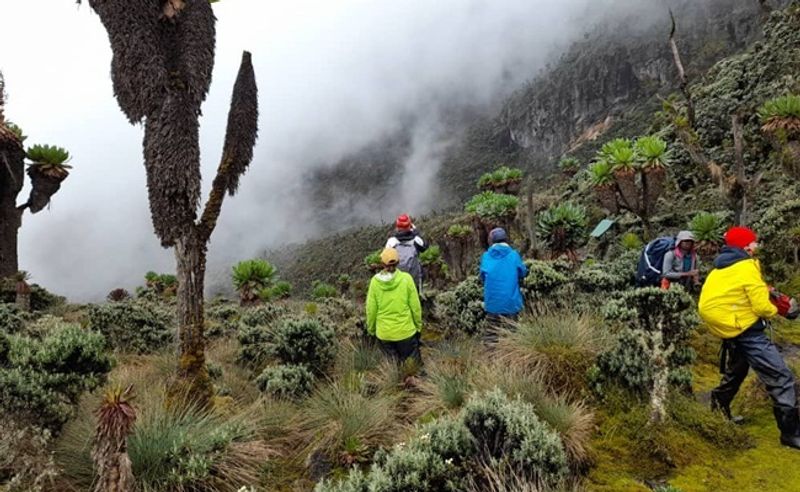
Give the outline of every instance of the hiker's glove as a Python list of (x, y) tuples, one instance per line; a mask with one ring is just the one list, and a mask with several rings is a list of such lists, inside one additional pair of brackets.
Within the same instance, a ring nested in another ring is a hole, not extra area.
[(793, 297), (790, 302), (790, 306), (785, 316), (787, 319), (792, 320), (797, 319), (800, 314), (800, 307), (797, 302)]

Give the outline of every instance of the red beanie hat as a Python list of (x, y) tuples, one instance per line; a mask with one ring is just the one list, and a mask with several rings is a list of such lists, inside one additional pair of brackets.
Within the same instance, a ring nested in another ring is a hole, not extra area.
[(410, 229), (411, 227), (411, 221), (408, 215), (406, 214), (402, 214), (397, 217), (396, 222), (396, 228), (399, 229)]
[(731, 228), (725, 233), (724, 238), (727, 245), (731, 247), (741, 248), (745, 248), (753, 242), (757, 241), (757, 234), (747, 227), (737, 226)]

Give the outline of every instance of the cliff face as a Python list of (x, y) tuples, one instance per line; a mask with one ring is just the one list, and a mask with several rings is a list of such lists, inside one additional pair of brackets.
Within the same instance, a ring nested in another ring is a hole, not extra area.
[[(523, 149), (523, 153), (535, 168), (551, 165), (562, 155), (594, 136), (607, 130), (626, 118), (626, 112), (654, 95), (674, 90), (678, 80), (668, 43), (670, 23), (666, 8), (661, 23), (650, 29), (637, 32), (633, 23), (611, 34), (601, 28), (602, 35), (592, 35), (572, 48), (551, 71), (535, 79), (507, 101), (499, 118), (508, 131), (511, 141)], [(749, 0), (672, 1), (677, 23), (676, 38), (690, 79), (696, 77), (719, 59), (741, 50), (760, 36), (760, 24), (764, 14), (757, 2)]]
[[(615, 26), (602, 25), (586, 35), (559, 59), (497, 107), (469, 113), (469, 118), (459, 117), (449, 122), (447, 134), (452, 137), (437, 175), (437, 209), (457, 208), (475, 192), (475, 182), (482, 173), (503, 163), (523, 168), (533, 177), (551, 172), (561, 155), (575, 151), (581, 158), (590, 154), (593, 145), (582, 145), (603, 134), (637, 134), (644, 130), (653, 112), (661, 106), (657, 96), (677, 90), (677, 75), (668, 44), (670, 24), (667, 6), (662, 12), (647, 12), (643, 21), (641, 13), (631, 13), (631, 19), (617, 19)], [(371, 208), (393, 194), (392, 189), (402, 181), (403, 161), (412, 153), (409, 134), (400, 132), (345, 158), (339, 163), (308, 177), (310, 196), (315, 197), (315, 207), (325, 211), (321, 221), (329, 231), (356, 223), (373, 222), (385, 214)], [(761, 25), (767, 14), (756, 0), (669, 0), (677, 21), (677, 40), (690, 80), (697, 82), (702, 74), (717, 61), (742, 50), (761, 36)], [(774, 8), (786, 6), (789, 0), (771, 0)], [(337, 217), (350, 217), (345, 224), (337, 223)], [(364, 202), (370, 203), (366, 216)]]

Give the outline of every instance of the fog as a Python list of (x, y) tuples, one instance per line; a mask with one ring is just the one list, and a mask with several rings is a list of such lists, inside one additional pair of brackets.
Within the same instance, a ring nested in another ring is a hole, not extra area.
[[(252, 50), (260, 96), (260, 135), (250, 170), (242, 179), (238, 196), (227, 198), (210, 246), (210, 272), (272, 247), (314, 236), (316, 230), (315, 211), (305, 206), (301, 180), (307, 171), (326, 166), (413, 121), (411, 151), (398, 189), (382, 213), (404, 210), (416, 215), (435, 208), (434, 178), (450, 137), (443, 132), (442, 111), (460, 105), (476, 107), (489, 106), (529, 79), (594, 24), (659, 2), (627, 0), (406, 0), (402, 1), (322, 0), (266, 1), (223, 0), (213, 6), (218, 17), (217, 55), (212, 88), (204, 108), (201, 137), (204, 190), (208, 189), (219, 159), (230, 95), (242, 49)], [(135, 288), (146, 270), (173, 271), (172, 252), (161, 248), (150, 223), (141, 150), (142, 127), (129, 125), (113, 99), (109, 71), (111, 55), (105, 31), (86, 3), (78, 8), (72, 0), (0, 0), (0, 29), (6, 41), (0, 45), (0, 69), (5, 75), (8, 98), (6, 117), (20, 125), (29, 137), (26, 143), (54, 143), (70, 150), (74, 168), (49, 208), (36, 215), (25, 214), (20, 232), (20, 267), (32, 274), (33, 280), (75, 301), (96, 300), (115, 287)], [(353, 213), (363, 215), (375, 210), (370, 204), (355, 205)]]

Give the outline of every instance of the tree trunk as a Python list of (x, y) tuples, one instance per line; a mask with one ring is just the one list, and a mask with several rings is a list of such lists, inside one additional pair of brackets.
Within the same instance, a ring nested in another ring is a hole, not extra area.
[(178, 290), (177, 295), (178, 337), (180, 354), (177, 378), (170, 391), (171, 399), (191, 397), (192, 402), (206, 407), (210, 404), (213, 388), (205, 364), (204, 307), (204, 279), (206, 264), (206, 244), (193, 229), (192, 233), (176, 241), (175, 252), (177, 267)]
[(19, 193), (22, 188), (24, 179), (24, 151), (18, 143), (13, 141), (4, 134), (5, 127), (0, 122), (0, 278), (5, 278), (15, 274), (19, 270), (17, 242), (19, 229), (21, 225), (22, 209), (17, 207), (16, 201)]
[(9, 201), (5, 195), (4, 183), (0, 185), (0, 279), (12, 276), (19, 270), (18, 263), (18, 251), (17, 247), (18, 237), (18, 231), (21, 224), (21, 212), (16, 207), (13, 198)]
[(669, 43), (673, 56), (673, 60), (677, 69), (680, 82), (680, 89), (686, 100), (687, 106), (687, 118), (691, 128), (696, 128), (695, 113), (691, 94), (688, 88), (688, 81), (677, 44), (675, 40), (676, 26), (676, 22), (672, 12), (670, 9), (671, 29)]

